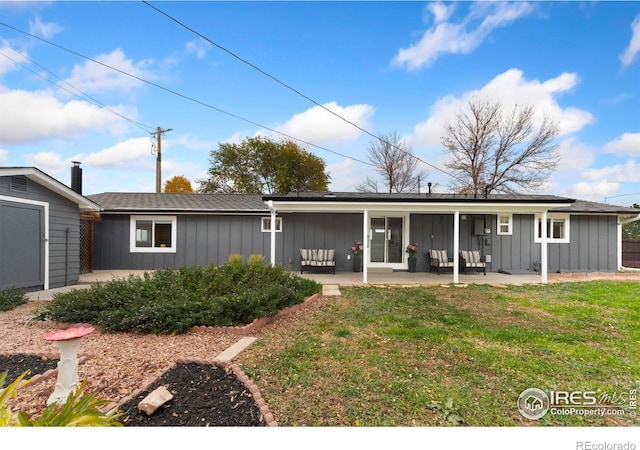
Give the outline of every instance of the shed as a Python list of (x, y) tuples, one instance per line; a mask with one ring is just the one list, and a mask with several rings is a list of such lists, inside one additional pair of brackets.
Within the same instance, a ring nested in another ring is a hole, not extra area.
[(78, 192), (34, 167), (0, 167), (0, 290), (12, 288), (24, 288), (34, 291), (72, 285), (78, 281), (80, 272), (80, 228), (81, 214), (97, 214), (100, 210), (99, 206)]

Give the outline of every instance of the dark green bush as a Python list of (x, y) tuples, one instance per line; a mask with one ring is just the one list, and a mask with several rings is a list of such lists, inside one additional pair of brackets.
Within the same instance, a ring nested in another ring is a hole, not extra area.
[(24, 289), (11, 288), (0, 292), (0, 311), (7, 311), (15, 308), (20, 305), (27, 303), (26, 290)]
[(94, 285), (87, 289), (57, 294), (40, 314), (40, 318), (67, 323), (92, 323), (106, 332), (129, 331), (133, 332), (166, 334), (183, 333), (196, 325), (211, 326), (231, 326), (248, 324), (257, 318), (275, 315), (279, 310), (302, 302), (304, 298), (319, 292), (320, 286), (317, 282), (302, 278), (281, 268), (254, 261), (250, 264), (231, 263), (219, 266), (198, 266), (159, 270), (141, 277), (132, 277)]

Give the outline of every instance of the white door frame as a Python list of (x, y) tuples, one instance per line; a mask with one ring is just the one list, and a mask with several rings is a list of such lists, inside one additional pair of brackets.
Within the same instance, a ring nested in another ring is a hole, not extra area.
[[(375, 213), (369, 212), (367, 222), (367, 229), (366, 233), (367, 237), (366, 241), (366, 245), (369, 250), (365, 261), (368, 267), (373, 268), (390, 268), (396, 270), (408, 270), (408, 262), (407, 255), (404, 251), (409, 242), (410, 218), (410, 213), (406, 212), (384, 212), (376, 211)], [(371, 262), (371, 250), (370, 248), (372, 235), (371, 224), (371, 220), (375, 218), (385, 218), (385, 222), (388, 218), (403, 218), (402, 237), (402, 241), (401, 245), (402, 251), (402, 261), (398, 263)]]

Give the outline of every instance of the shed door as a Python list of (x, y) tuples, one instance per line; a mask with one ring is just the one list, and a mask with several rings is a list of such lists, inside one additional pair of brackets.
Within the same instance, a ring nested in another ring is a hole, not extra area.
[(14, 287), (19, 288), (44, 288), (44, 208), (41, 206), (3, 201), (0, 201), (0, 290)]

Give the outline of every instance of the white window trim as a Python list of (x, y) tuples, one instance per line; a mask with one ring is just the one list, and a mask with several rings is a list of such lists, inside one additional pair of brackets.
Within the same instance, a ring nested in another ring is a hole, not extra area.
[[(499, 235), (512, 235), (513, 233), (513, 215), (511, 214), (497, 214), (497, 219), (496, 234)], [(506, 218), (504, 217), (508, 218), (508, 230), (505, 232), (501, 231), (501, 227), (500, 218)]]
[[(177, 216), (156, 216), (136, 215), (134, 216), (130, 216), (130, 253), (176, 253), (177, 223)], [(171, 237), (172, 247), (136, 247), (136, 220), (157, 221), (171, 221)]]
[[(264, 232), (271, 232), (271, 228), (266, 226), (265, 225), (266, 222), (271, 220), (271, 216), (264, 216), (266, 217), (261, 217), (261, 231)], [(282, 217), (276, 217), (276, 228), (275, 232), (278, 233), (282, 232)]]
[[(547, 218), (550, 222), (547, 226), (547, 230), (550, 235), (547, 240), (548, 243), (570, 243), (570, 215), (566, 214), (548, 213)], [(565, 234), (564, 238), (553, 238), (551, 235), (553, 228), (553, 221), (559, 219), (564, 220), (565, 228)], [(542, 217), (540, 214), (536, 214), (534, 220), (534, 243), (540, 243), (543, 241), (538, 237), (539, 235), (540, 222)]]

